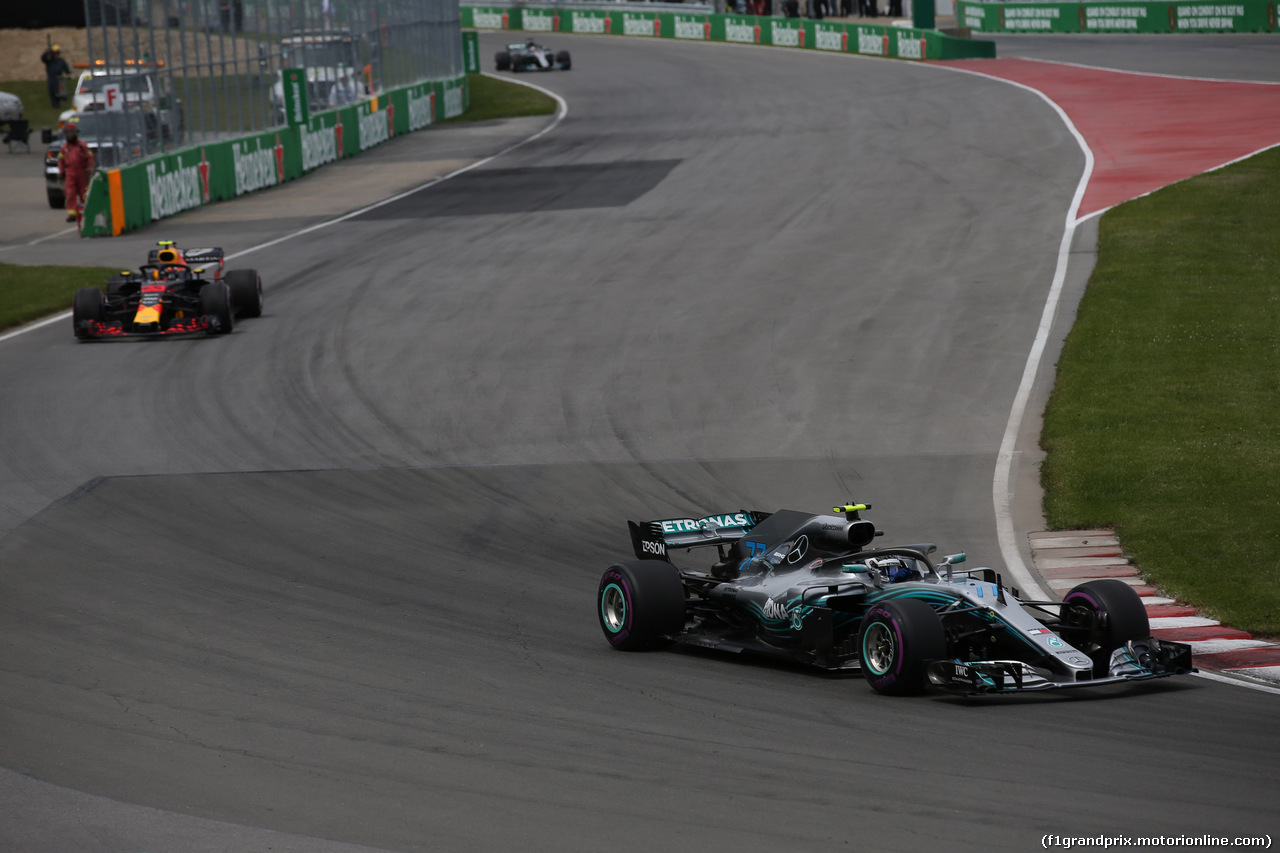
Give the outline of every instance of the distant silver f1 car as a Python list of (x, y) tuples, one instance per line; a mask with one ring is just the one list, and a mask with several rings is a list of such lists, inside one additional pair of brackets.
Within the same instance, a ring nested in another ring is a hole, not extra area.
[(571, 70), (571, 58), (567, 49), (556, 52), (537, 44), (531, 38), (527, 42), (510, 44), (503, 50), (496, 53), (495, 64), (498, 71), (510, 71), (514, 72), (531, 71)]
[[(870, 505), (835, 507), (836, 515), (817, 515), (790, 510), (766, 513), (745, 510), (717, 515), (629, 523), (636, 561), (616, 563), (601, 577), (596, 605), (605, 639), (617, 650), (640, 650), (678, 643), (733, 652), (763, 652), (831, 670), (860, 670), (871, 687), (882, 694), (917, 694), (929, 684), (958, 694), (998, 694), (1140, 681), (1194, 671), (1189, 645), (1152, 638), (1144, 606), (1131, 586), (1113, 579), (1092, 580), (1074, 587), (1061, 602), (1025, 600), (992, 569), (956, 570), (966, 555), (954, 554), (932, 563), (933, 543), (868, 549), (881, 531), (858, 514)], [(675, 567), (672, 552), (713, 548), (719, 559), (703, 570)]]

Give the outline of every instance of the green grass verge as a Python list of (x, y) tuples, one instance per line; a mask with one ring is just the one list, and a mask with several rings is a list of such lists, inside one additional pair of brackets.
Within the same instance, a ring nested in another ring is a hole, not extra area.
[(86, 287), (103, 288), (108, 277), (120, 271), (114, 268), (47, 266), (24, 266), (0, 263), (0, 330), (20, 325), (38, 318), (70, 309), (75, 290)]
[(1041, 443), (1048, 454), (1042, 473), (1047, 521), (1052, 529), (1115, 527), (1125, 549), (1152, 584), (1236, 627), (1266, 636), (1280, 636), (1280, 240), (1280, 148), (1168, 188), (1110, 210), (1100, 222), (1098, 263), (1065, 346), (1045, 420)]
[(467, 84), (470, 90), (470, 105), (466, 113), (448, 120), (452, 122), (469, 122), (511, 117), (553, 114), (556, 110), (556, 103), (554, 99), (538, 91), (523, 85), (480, 74), (468, 74)]
[[(52, 107), (49, 100), (46, 81), (0, 81), (0, 90), (16, 95), (23, 101), (24, 114), (35, 133), (32, 138), (33, 144), (39, 142), (39, 129), (46, 127), (53, 128), (57, 126), (57, 119), (62, 110), (57, 110)], [(70, 98), (63, 101), (64, 109), (70, 108)], [(75, 77), (68, 81), (68, 88), (75, 85)]]

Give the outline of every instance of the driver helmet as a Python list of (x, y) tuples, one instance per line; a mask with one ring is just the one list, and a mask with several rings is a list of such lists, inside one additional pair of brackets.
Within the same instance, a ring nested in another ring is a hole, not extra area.
[(165, 246), (158, 251), (157, 256), (157, 263), (164, 265), (179, 266), (183, 267), (187, 266), (186, 262), (181, 253), (175, 246)]
[(884, 581), (891, 584), (919, 579), (919, 575), (904, 559), (893, 556), (866, 560), (869, 566), (879, 572)]
[(187, 263), (178, 249), (172, 245), (166, 245), (159, 250), (156, 257), (156, 263), (160, 266), (153, 270), (153, 280), (159, 280), (163, 278), (169, 280), (176, 280), (182, 271), (188, 267)]

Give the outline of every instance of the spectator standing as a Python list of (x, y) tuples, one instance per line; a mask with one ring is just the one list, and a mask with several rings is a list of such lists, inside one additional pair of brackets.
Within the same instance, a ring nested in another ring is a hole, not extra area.
[(94, 165), (94, 156), (90, 148), (78, 138), (78, 125), (69, 122), (64, 128), (65, 140), (59, 151), (58, 158), (59, 175), (64, 181), (64, 193), (68, 222), (77, 222), (83, 212), (84, 199)]
[(790, 18), (795, 18), (799, 17), (799, 4), (798, 0), (785, 0), (783, 5), (784, 11), (784, 16)]
[(349, 74), (340, 70), (338, 78), (330, 90), (328, 101), (329, 107), (339, 107), (354, 103), (357, 99), (356, 87), (354, 82)]
[(53, 43), (40, 57), (46, 68), (48, 92), (52, 106), (56, 109), (60, 109), (61, 101), (65, 96), (62, 92), (62, 78), (70, 74), (70, 67), (61, 55), (59, 45)]

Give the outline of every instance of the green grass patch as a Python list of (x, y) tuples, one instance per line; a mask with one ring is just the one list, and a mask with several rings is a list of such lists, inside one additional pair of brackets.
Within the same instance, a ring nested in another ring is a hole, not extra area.
[(523, 85), (480, 74), (468, 74), (467, 83), (470, 90), (470, 106), (464, 114), (448, 120), (452, 122), (469, 122), (521, 116), (548, 115), (556, 111), (556, 101), (541, 92)]
[(25, 266), (0, 263), (0, 330), (20, 325), (38, 318), (70, 309), (75, 291), (85, 287), (103, 287), (108, 277), (121, 271), (113, 268), (48, 266)]
[(1110, 210), (1100, 222), (1098, 261), (1058, 366), (1058, 376), (1046, 413), (1042, 444), (1048, 455), (1042, 471), (1047, 522), (1053, 529), (1115, 527), (1125, 549), (1152, 584), (1236, 627), (1266, 636), (1280, 636), (1280, 240), (1280, 148), (1179, 184)]
[[(35, 130), (32, 139), (34, 144), (39, 142), (39, 129), (46, 127), (56, 128), (58, 117), (62, 111), (53, 108), (49, 100), (46, 81), (0, 81), (0, 90), (16, 95), (23, 101), (24, 114), (31, 128)], [(70, 98), (63, 101), (63, 109), (71, 108)], [(69, 90), (75, 83), (74, 76), (67, 83)]]

